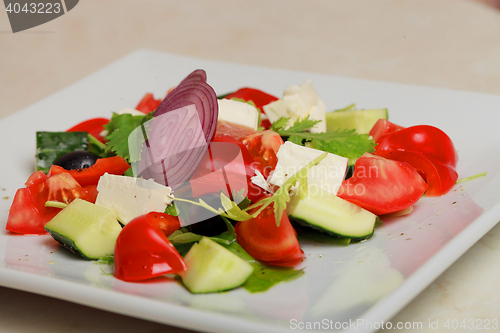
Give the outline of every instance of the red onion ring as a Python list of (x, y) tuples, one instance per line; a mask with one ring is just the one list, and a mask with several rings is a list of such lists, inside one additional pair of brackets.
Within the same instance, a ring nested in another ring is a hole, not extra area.
[(166, 97), (157, 108), (154, 113), (155, 117), (162, 115), (179, 108), (194, 104), (198, 113), (202, 129), (205, 136), (206, 142), (212, 141), (216, 131), (218, 116), (218, 106), (216, 93), (212, 87), (206, 83), (206, 75), (205, 71), (200, 69), (194, 71), (189, 75), (173, 90)]
[(140, 150), (135, 149), (137, 156), (132, 156), (134, 175), (146, 179), (151, 179), (160, 184), (176, 189), (190, 179), (207, 150), (207, 144), (196, 107), (192, 104), (185, 107), (170, 111), (156, 117), (136, 129), (134, 135), (129, 136), (129, 140), (133, 140), (137, 142), (129, 142), (129, 146), (140, 147)]

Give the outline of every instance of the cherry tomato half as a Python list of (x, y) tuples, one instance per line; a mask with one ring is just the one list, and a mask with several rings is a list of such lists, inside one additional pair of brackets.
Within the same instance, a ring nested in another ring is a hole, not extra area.
[(123, 229), (118, 236), (115, 247), (114, 256), (114, 276), (119, 279), (126, 281), (138, 281), (148, 279), (166, 274), (178, 273), (187, 269), (183, 259), (165, 235), (162, 225), (163, 221), (157, 219), (160, 215), (157, 213), (149, 213), (140, 216), (130, 221)]
[(358, 158), (356, 162), (353, 176), (342, 183), (337, 196), (353, 203), (377, 215), (385, 214), (401, 210), (410, 207), (419, 200), (427, 188), (427, 184), (412, 166), (408, 163), (391, 160), (375, 155), (365, 153), (362, 157)]

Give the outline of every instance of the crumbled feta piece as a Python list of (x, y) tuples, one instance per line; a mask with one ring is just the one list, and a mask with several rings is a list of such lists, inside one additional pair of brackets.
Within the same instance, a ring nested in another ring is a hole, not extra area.
[(257, 131), (259, 124), (259, 110), (253, 106), (247, 103), (233, 100), (225, 99), (219, 99), (218, 102), (219, 110), (218, 119), (223, 120), (242, 125), (247, 126)]
[(171, 188), (154, 182), (152, 179), (147, 180), (124, 176), (112, 175), (105, 173), (99, 180), (97, 187), (98, 195), (95, 204), (104, 207), (112, 211), (123, 224), (126, 224), (136, 217), (153, 211), (160, 212), (164, 212), (167, 206), (173, 202), (173, 196)]
[(271, 193), (275, 192), (271, 189), (271, 188), (267, 182), (264, 177), (259, 170), (255, 170), (255, 176), (251, 177), (251, 182), (256, 185), (265, 190)]
[[(278, 162), (273, 174), (268, 179), (268, 184), (276, 186), (282, 186), (284, 182), (308, 163), (324, 153), (323, 151), (298, 145), (287, 140), (279, 149), (277, 154)], [(328, 156), (317, 165), (311, 168), (308, 172), (308, 184), (315, 184), (326, 191), (336, 195), (345, 176), (348, 159), (328, 152)]]
[(291, 117), (289, 125), (299, 119), (302, 119), (308, 116), (312, 120), (322, 120), (312, 128), (309, 132), (316, 133), (326, 132), (326, 108), (316, 91), (311, 80), (307, 80), (307, 81), (298, 86), (291, 86), (286, 88), (282, 98), (263, 107), (266, 115), (271, 123), (282, 117)]

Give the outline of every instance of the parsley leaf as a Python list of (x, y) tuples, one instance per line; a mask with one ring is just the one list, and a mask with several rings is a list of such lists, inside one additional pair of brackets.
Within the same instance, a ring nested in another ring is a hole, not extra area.
[(282, 117), (272, 124), (271, 128), (281, 136), (296, 144), (303, 145), (307, 142), (307, 146), (316, 149), (321, 150), (341, 156), (349, 158), (349, 165), (354, 165), (355, 160), (366, 152), (373, 152), (376, 144), (373, 139), (370, 139), (368, 134), (358, 134), (353, 130), (346, 130), (333, 132), (319, 133), (313, 133), (305, 132), (317, 123), (318, 121), (311, 120), (307, 117), (296, 121), (291, 126), (286, 127), (290, 119)]
[(373, 139), (370, 139), (368, 134), (358, 134), (353, 130), (346, 130), (333, 133), (335, 134), (335, 138), (326, 140), (319, 138), (312, 138), (310, 147), (345, 157), (349, 158), (349, 165), (354, 165), (355, 160), (366, 152), (373, 152), (375, 147), (375, 143)]
[(291, 118), (284, 117), (280, 117), (280, 118), (272, 123), (270, 129), (276, 132), (278, 132), (284, 130), (290, 119)]
[(103, 127), (110, 133), (105, 137), (108, 142), (106, 148), (106, 152), (113, 152), (122, 157), (130, 163), (130, 156), (128, 142), (128, 137), (134, 129), (149, 120), (153, 119), (152, 113), (145, 115), (133, 116), (130, 114), (121, 114), (121, 115), (114, 113), (109, 123)]

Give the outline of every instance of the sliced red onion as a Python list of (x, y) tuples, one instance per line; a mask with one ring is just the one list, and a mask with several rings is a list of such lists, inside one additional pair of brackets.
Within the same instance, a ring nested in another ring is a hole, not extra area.
[(205, 137), (195, 105), (191, 104), (185, 107), (170, 111), (154, 118), (135, 130), (129, 137), (129, 145), (134, 175), (146, 179), (152, 179), (156, 182), (176, 189), (190, 179), (207, 150), (207, 144)]
[(201, 69), (199, 69), (194, 71), (190, 74), (182, 81), (181, 81), (180, 85), (190, 82), (191, 80), (198, 81), (206, 82), (207, 76), (205, 71)]
[(168, 95), (159, 105), (154, 113), (155, 117), (162, 115), (182, 107), (194, 104), (198, 113), (201, 125), (206, 141), (209, 142), (213, 139), (216, 129), (218, 117), (218, 106), (216, 93), (211, 86), (206, 83), (206, 73), (202, 70), (196, 70), (189, 75), (172, 91)]

